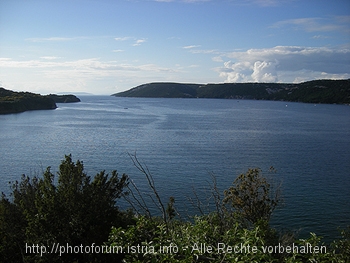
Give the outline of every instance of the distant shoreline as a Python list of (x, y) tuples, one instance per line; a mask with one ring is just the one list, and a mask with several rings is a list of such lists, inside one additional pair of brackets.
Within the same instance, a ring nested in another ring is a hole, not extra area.
[(112, 94), (112, 96), (121, 97), (168, 98), (208, 98), (231, 99), (269, 100), (295, 102), (331, 104), (343, 104), (350, 105), (350, 79), (345, 80), (317, 80), (305, 82), (297, 84), (281, 83), (232, 83), (210, 84), (192, 84), (165, 82), (159, 82), (144, 84), (123, 92)]

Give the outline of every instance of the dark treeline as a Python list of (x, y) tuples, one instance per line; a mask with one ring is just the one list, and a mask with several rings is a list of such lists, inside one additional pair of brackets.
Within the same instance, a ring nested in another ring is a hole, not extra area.
[(26, 92), (16, 92), (2, 88), (0, 86), (0, 114), (18, 113), (33, 110), (41, 110), (56, 109), (57, 107), (56, 103), (80, 102), (80, 99), (73, 95), (57, 95), (53, 94), (47, 95), (42, 95), (34, 93)]
[(152, 83), (141, 85), (124, 92), (113, 94), (113, 96), (122, 97), (154, 97), (177, 98), (210, 98), (233, 99), (271, 100), (312, 103), (345, 104), (350, 104), (350, 80), (315, 80), (298, 84), (276, 83), (233, 83), (211, 84), (194, 84), (172, 83)]

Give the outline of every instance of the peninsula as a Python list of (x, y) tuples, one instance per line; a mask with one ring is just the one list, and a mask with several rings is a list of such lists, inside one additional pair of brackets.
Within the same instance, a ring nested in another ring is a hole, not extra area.
[(114, 94), (111, 96), (122, 97), (142, 97), (165, 98), (210, 98), (233, 99), (268, 100), (284, 101), (314, 103), (339, 104), (350, 104), (350, 78), (343, 80), (317, 80), (305, 82), (297, 84), (283, 83), (232, 83), (210, 84), (190, 84), (178, 83), (160, 82), (145, 84), (138, 86), (126, 91)]
[(70, 95), (62, 95), (50, 94), (46, 96), (56, 101), (54, 102), (57, 103), (69, 103), (80, 102), (80, 99), (74, 95), (68, 94)]
[(34, 93), (26, 92), (17, 92), (5, 89), (0, 87), (0, 114), (20, 113), (21, 112), (33, 110), (41, 110), (56, 109), (57, 107), (56, 103), (73, 102), (78, 102), (81, 100), (73, 95), (57, 95), (53, 94), (47, 95), (42, 95)]

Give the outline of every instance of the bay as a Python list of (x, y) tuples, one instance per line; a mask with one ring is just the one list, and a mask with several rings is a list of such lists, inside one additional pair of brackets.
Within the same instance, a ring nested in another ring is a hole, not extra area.
[(129, 175), (142, 191), (147, 191), (147, 184), (143, 176), (134, 166), (129, 154), (137, 154), (138, 159), (147, 166), (154, 177), (156, 186), (165, 203), (170, 196), (175, 196), (177, 209), (183, 214), (194, 214), (199, 212), (189, 203), (188, 197), (193, 197), (193, 188), (206, 204), (209, 193), (208, 189), (211, 179), (211, 173), (215, 175), (220, 191), (228, 188), (240, 173), (246, 172), (248, 168), (259, 167), (267, 174), (270, 166), (276, 167), (277, 173), (268, 176), (277, 184), (281, 184), (283, 203), (272, 218), (273, 225), (279, 229), (286, 228), (299, 231), (301, 236), (305, 236), (311, 231), (328, 239), (338, 237), (337, 227), (344, 227), (350, 224), (350, 152), (350, 107), (343, 105), (327, 105), (266, 101), (199, 99), (182, 99), (120, 98), (105, 96), (83, 96), (80, 103), (68, 104), (58, 104), (59, 108), (55, 110), (27, 112), (0, 116), (0, 137), (1, 149), (0, 170), (0, 190), (8, 194), (10, 192), (8, 182), (20, 179), (21, 174), (38, 175), (49, 165), (55, 172), (65, 154), (72, 154), (73, 160), (83, 160), (87, 174), (92, 176), (103, 169), (110, 173), (113, 169)]

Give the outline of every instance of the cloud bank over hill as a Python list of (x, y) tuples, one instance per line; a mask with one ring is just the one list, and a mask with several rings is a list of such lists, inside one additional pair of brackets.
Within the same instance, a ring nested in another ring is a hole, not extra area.
[(337, 79), (350, 78), (350, 70), (349, 66), (350, 56), (350, 49), (346, 47), (335, 49), (324, 47), (281, 46), (263, 49), (250, 49), (246, 51), (239, 51), (228, 53), (222, 56), (223, 61), (227, 60), (222, 67), (216, 69), (226, 82), (298, 82), (306, 80), (321, 78)]

